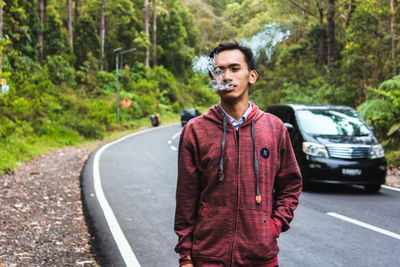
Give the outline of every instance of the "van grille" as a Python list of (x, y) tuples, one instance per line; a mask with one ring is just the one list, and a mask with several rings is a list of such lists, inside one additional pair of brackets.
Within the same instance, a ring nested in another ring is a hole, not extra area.
[(350, 159), (354, 159), (369, 158), (370, 156), (370, 146), (346, 146), (326, 145), (330, 157), (335, 158)]

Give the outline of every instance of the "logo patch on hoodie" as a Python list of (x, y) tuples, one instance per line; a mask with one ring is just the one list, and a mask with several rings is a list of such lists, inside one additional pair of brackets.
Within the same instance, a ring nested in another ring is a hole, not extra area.
[(261, 156), (267, 159), (268, 157), (269, 159), (269, 153), (270, 155), (269, 150), (268, 148), (262, 148), (260, 152)]

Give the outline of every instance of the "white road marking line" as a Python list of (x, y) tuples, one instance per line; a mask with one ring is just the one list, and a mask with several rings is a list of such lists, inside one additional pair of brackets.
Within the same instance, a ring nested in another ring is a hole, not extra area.
[(396, 239), (400, 240), (400, 235), (381, 228), (362, 222), (345, 216), (332, 212), (328, 212), (327, 215), (346, 221), (351, 223), (368, 229), (374, 231), (391, 237)]
[(177, 148), (175, 146), (171, 145), (170, 148), (175, 151), (177, 151)]
[(141, 266), (137, 259), (118, 222), (104, 194), (101, 183), (101, 178), (99, 166), (101, 165), (99, 163), (101, 155), (105, 150), (111, 146), (120, 142), (128, 138), (154, 130), (166, 127), (170, 127), (168, 125), (167, 126), (163, 126), (146, 130), (128, 135), (124, 137), (109, 143), (100, 148), (96, 153), (94, 159), (93, 167), (93, 171), (94, 187), (97, 198), (102, 209), (108, 225), (119, 250), (124, 260), (126, 265), (131, 267), (141, 267)]
[(171, 145), (172, 143), (172, 141), (170, 140), (168, 140), (168, 144)]
[(95, 155), (93, 168), (94, 182), (94, 186), (98, 201), (102, 209), (107, 222), (114, 239), (121, 254), (127, 266), (132, 266), (139, 267), (141, 266), (138, 261), (121, 228), (104, 194), (101, 184), (101, 178), (99, 168), (99, 160), (101, 155), (103, 151), (114, 143), (114, 142), (104, 145)]
[(177, 138), (181, 133), (181, 131), (177, 133), (172, 136), (172, 138), (173, 140)]
[(385, 185), (381, 185), (381, 187), (386, 189), (400, 192), (400, 188), (398, 188), (390, 186)]

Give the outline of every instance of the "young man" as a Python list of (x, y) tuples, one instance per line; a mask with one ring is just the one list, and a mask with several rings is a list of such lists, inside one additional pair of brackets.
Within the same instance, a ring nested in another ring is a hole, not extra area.
[(221, 102), (211, 108), (203, 115), (189, 121), (182, 131), (180, 140), (176, 200), (175, 231), (180, 238), (174, 250), (180, 254), (179, 266), (208, 266), (256, 266), (269, 267), (278, 265), (278, 252), (277, 239), (280, 233), (289, 229), (289, 224), (293, 218), (293, 213), (298, 204), (298, 200), (302, 185), (302, 180), (296, 160), (292, 150), (290, 139), (284, 124), (275, 116), (262, 112), (253, 104), (249, 104), (249, 87), (256, 82), (258, 75), (255, 69), (255, 61), (251, 50), (234, 42), (221, 43), (211, 54), (209, 58), (215, 58), (214, 69), (209, 76), (225, 90), (218, 90)]

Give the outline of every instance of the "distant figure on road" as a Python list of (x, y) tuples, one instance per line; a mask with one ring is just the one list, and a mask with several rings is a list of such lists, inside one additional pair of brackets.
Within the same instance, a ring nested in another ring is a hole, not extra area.
[(151, 118), (151, 123), (153, 127), (155, 127), (159, 126), (160, 122), (159, 118), (159, 114), (154, 114), (156, 115), (152, 114), (150, 120)]
[(209, 58), (214, 58), (214, 65), (210, 73), (213, 85), (217, 85), (220, 103), (212, 107), (203, 115), (190, 120), (182, 130), (179, 147), (178, 172), (176, 199), (176, 209), (174, 229), (179, 237), (175, 250), (180, 254), (179, 265), (187, 267), (194, 266), (260, 266), (264, 267), (278, 266), (278, 252), (277, 239), (280, 233), (289, 229), (302, 187), (302, 178), (292, 148), (291, 143), (286, 127), (277, 117), (259, 110), (257, 106), (249, 103), (249, 87), (256, 82), (258, 76), (253, 55), (250, 49), (235, 42), (224, 42), (212, 51)]

